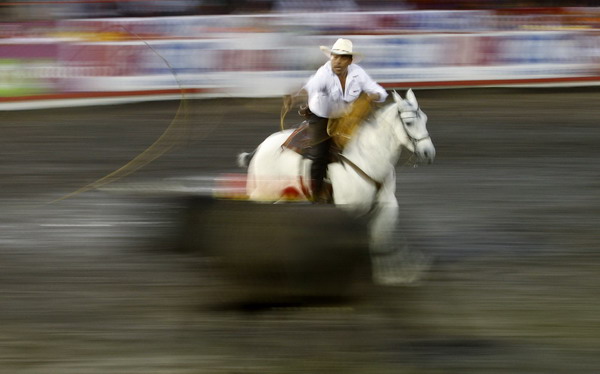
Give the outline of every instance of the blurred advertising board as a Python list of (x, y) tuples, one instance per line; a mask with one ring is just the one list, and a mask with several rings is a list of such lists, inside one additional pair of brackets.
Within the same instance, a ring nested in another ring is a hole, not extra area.
[(593, 85), (600, 82), (600, 29), (591, 25), (573, 27), (563, 22), (557, 26), (557, 15), (548, 18), (546, 27), (538, 17), (533, 24), (523, 21), (508, 24), (503, 15), (488, 11), (390, 12), (298, 15), (292, 14), (86, 19), (61, 20), (42, 25), (0, 25), (0, 108), (21, 102), (38, 100), (119, 97), (126, 101), (177, 98), (183, 93), (192, 96), (218, 96), (259, 97), (278, 96), (296, 90), (326, 59), (317, 46), (331, 46), (338, 37), (349, 37), (364, 57), (360, 64), (378, 81), (388, 88), (523, 85)]
[(39, 38), (29, 38), (25, 39), (16, 38), (6, 41), (0, 40), (0, 97), (5, 97), (35, 94), (52, 93), (55, 89), (53, 79), (54, 74), (52, 70), (57, 68), (57, 50), (60, 45), (60, 41), (55, 39)]

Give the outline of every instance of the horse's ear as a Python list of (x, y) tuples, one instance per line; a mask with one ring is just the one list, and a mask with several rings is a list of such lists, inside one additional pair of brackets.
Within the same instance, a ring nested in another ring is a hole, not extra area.
[(393, 92), (392, 90), (392, 95), (394, 99), (394, 101), (398, 104), (403, 101), (402, 97), (394, 90)]
[(406, 98), (408, 102), (412, 104), (415, 108), (418, 108), (419, 106), (415, 95), (411, 88), (409, 89), (406, 94)]

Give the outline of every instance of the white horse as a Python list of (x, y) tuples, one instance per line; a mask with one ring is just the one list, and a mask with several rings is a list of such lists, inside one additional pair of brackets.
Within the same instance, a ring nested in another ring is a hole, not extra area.
[[(372, 257), (390, 252), (393, 245), (390, 241), (397, 222), (398, 204), (395, 194), (396, 185), (395, 166), (399, 159), (403, 147), (414, 154), (420, 162), (432, 163), (435, 157), (435, 149), (426, 127), (427, 116), (419, 107), (417, 100), (412, 90), (408, 90), (404, 100), (395, 90), (392, 94), (394, 102), (378, 110), (371, 120), (366, 120), (346, 146), (341, 155), (342, 162), (328, 164), (327, 176), (332, 185), (334, 204), (354, 215), (369, 215), (370, 248)], [(243, 153), (238, 156), (239, 163), (248, 167), (246, 190), (250, 200), (266, 202), (281, 201), (282, 197), (292, 192), (301, 197), (307, 198), (307, 189), (305, 181), (310, 180), (310, 161), (293, 151), (281, 146), (293, 130), (290, 129), (273, 134), (263, 141), (252, 154)], [(395, 282), (378, 273), (378, 269), (373, 266), (374, 276), (379, 284)]]

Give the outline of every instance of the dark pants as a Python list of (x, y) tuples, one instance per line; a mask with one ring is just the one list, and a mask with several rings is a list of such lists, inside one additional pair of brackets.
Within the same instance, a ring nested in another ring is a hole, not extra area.
[(312, 160), (311, 173), (313, 196), (317, 196), (321, 192), (323, 185), (323, 180), (325, 176), (328, 163), (331, 144), (331, 139), (327, 133), (328, 119), (317, 116), (311, 112), (305, 117), (309, 124), (308, 130), (311, 140), (311, 145), (308, 150), (308, 158)]

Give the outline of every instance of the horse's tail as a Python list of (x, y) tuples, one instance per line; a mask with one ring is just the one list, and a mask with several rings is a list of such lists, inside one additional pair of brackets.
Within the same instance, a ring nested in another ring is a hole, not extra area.
[(243, 152), (237, 155), (237, 163), (239, 167), (244, 168), (248, 167), (250, 162), (254, 155), (256, 151), (255, 149), (254, 151), (250, 152)]

